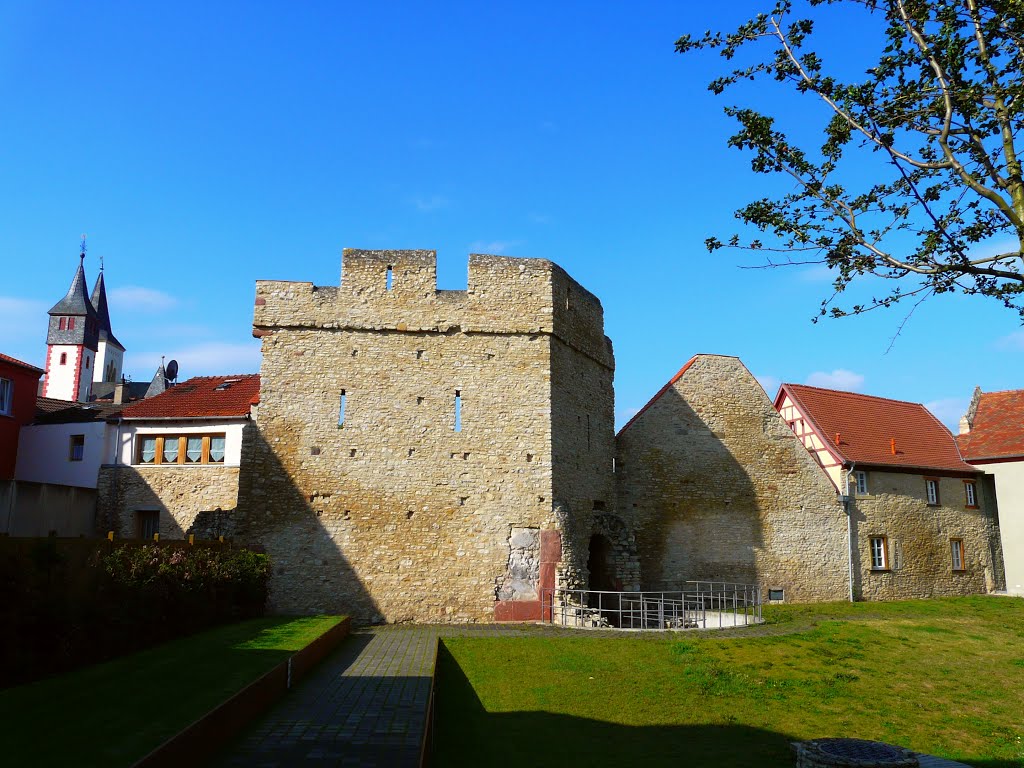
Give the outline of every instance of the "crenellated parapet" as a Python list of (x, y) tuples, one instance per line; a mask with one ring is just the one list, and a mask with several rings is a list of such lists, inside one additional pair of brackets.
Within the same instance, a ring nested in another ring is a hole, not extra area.
[(599, 300), (549, 260), (470, 254), (467, 290), (437, 290), (435, 250), (369, 250), (345, 249), (339, 287), (316, 286), (309, 282), (257, 281), (253, 335), (262, 336), (281, 328), (296, 328), (411, 332), (515, 334), (550, 334), (610, 368), (613, 364), (610, 344), (603, 334), (603, 311)]

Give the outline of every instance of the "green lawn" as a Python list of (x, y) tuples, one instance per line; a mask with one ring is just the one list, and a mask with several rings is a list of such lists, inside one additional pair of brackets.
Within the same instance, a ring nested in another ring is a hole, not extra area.
[(263, 618), (217, 628), (116, 660), (38, 682), (0, 691), (0, 730), (4, 765), (14, 766), (62, 766), (115, 768), (129, 765), (340, 621), (337, 616), (297, 618)]
[(989, 768), (1024, 765), (1024, 599), (977, 597), (904, 602), (789, 606), (766, 609), (766, 626), (743, 630), (609, 636), (567, 631), (562, 636), (445, 639), (439, 661), (435, 765), (539, 766), (550, 765), (793, 766), (788, 742), (821, 737), (844, 736), (879, 740)]

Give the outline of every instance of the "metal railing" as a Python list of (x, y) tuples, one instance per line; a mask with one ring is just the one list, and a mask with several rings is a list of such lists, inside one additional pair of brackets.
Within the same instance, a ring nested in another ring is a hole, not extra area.
[(685, 589), (676, 591), (622, 592), (587, 590), (547, 589), (541, 592), (542, 618), (547, 622), (567, 627), (608, 628), (635, 630), (663, 630), (724, 628), (762, 623), (761, 588), (755, 585), (722, 582), (688, 581)]

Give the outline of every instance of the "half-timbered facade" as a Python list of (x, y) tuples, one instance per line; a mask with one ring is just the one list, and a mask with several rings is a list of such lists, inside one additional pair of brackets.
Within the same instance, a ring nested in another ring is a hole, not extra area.
[(794, 384), (783, 384), (774, 402), (780, 414), (835, 485), (848, 508), (854, 598), (861, 599), (893, 599), (988, 592), (1003, 585), (1003, 570), (994, 500), (984, 487), (980, 470), (963, 461), (952, 433), (921, 404)]

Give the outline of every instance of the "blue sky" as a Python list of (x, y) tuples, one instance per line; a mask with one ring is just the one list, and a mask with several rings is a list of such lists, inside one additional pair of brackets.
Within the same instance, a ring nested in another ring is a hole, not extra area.
[[(732, 232), (734, 209), (761, 195), (788, 191), (784, 181), (752, 175), (748, 158), (724, 145), (732, 127), (721, 111), (730, 102), (769, 105), (799, 131), (818, 114), (815, 105), (763, 84), (717, 98), (705, 86), (724, 64), (716, 57), (675, 55), (672, 44), (680, 34), (734, 25), (758, 9), (752, 1), (727, 4), (459, 3), (178, 3), (172, 4), (6, 2), (0, 6), (0, 253), (0, 351), (37, 364), (44, 362), (46, 310), (64, 294), (76, 265), (79, 234), (88, 233), (90, 284), (104, 256), (114, 331), (127, 348), (126, 373), (148, 381), (162, 355), (180, 360), (182, 376), (259, 370), (258, 344), (250, 336), (254, 280), (279, 278), (337, 284), (342, 247), (437, 249), (440, 288), (465, 288), (468, 252), (551, 258), (601, 299), (615, 349), (617, 414), (622, 424), (694, 353), (737, 354), (773, 394), (779, 381), (807, 382), (928, 403), (945, 422), (954, 424), (976, 384), (988, 391), (1022, 386), (1024, 336), (1016, 315), (985, 300), (948, 297), (924, 303), (887, 352), (904, 314), (898, 310), (811, 324), (831, 279), (819, 267), (751, 271), (757, 260), (738, 252), (705, 253), (704, 238)], [(853, 72), (870, 62), (871, 31), (848, 17), (823, 26), (823, 45), (840, 68)]]

